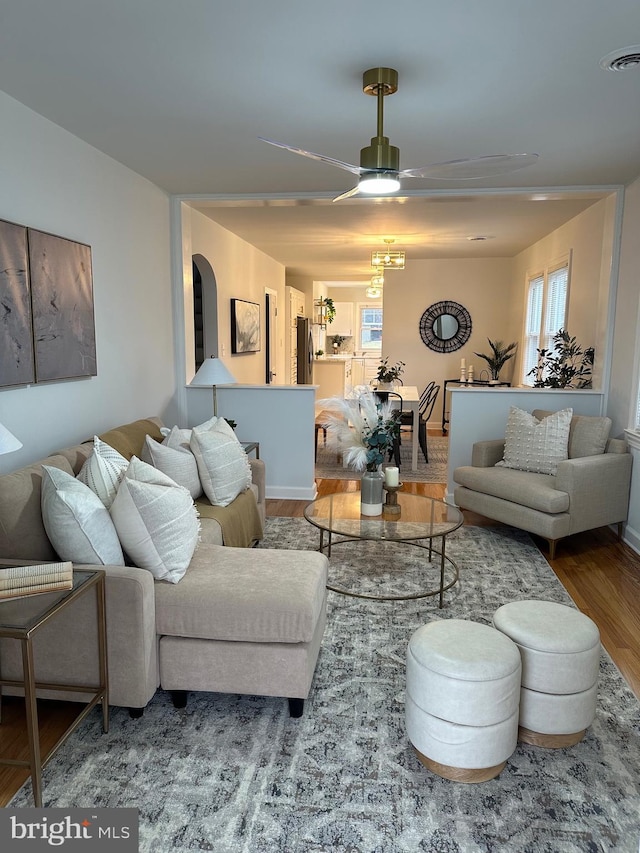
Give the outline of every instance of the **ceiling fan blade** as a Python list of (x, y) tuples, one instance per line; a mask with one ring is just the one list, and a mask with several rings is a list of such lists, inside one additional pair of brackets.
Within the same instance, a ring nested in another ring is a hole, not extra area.
[(272, 145), (302, 156), (332, 165), (357, 175), (361, 173), (362, 170), (360, 166), (353, 165), (339, 160), (282, 143), (259, 136), (258, 139)]
[(346, 199), (355, 195), (359, 193), (359, 185), (356, 186), (349, 190), (341, 194), (333, 199), (333, 202), (337, 202)]
[(417, 169), (408, 169), (400, 171), (400, 177), (460, 180), (489, 177), (512, 172), (534, 164), (538, 158), (538, 154), (525, 154), (516, 154), (492, 155), (469, 159), (460, 159), (433, 164)]

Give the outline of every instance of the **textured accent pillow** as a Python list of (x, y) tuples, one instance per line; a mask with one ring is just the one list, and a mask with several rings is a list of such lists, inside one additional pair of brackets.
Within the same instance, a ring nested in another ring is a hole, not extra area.
[(194, 455), (188, 447), (181, 446), (179, 442), (177, 446), (173, 446), (169, 443), (173, 432), (161, 444), (150, 436), (146, 437), (141, 454), (142, 461), (151, 465), (165, 474), (178, 484), (187, 489), (194, 500), (202, 495), (202, 487), (199, 476), (197, 464)]
[(190, 445), (197, 462), (200, 479), (205, 494), (213, 506), (227, 506), (242, 492), (251, 485), (251, 470), (247, 455), (238, 440), (233, 430), (224, 418), (215, 418), (208, 422), (193, 428)]
[[(570, 459), (588, 456), (599, 455), (605, 452), (612, 424), (611, 418), (603, 416), (591, 416), (573, 415), (571, 423), (568, 446), (568, 455)], [(553, 413), (545, 410), (534, 410), (533, 415), (539, 419), (546, 417)]]
[(512, 406), (509, 413), (505, 434), (505, 443), (504, 458), (496, 465), (526, 471), (556, 475), (558, 463), (568, 458), (568, 446), (569, 432), (573, 410), (570, 408), (562, 410), (540, 420), (529, 413)]
[(111, 515), (122, 546), (136, 566), (149, 570), (156, 579), (177, 583), (185, 574), (197, 545), (200, 526), (196, 509), (188, 491), (161, 472), (133, 456), (110, 509)]
[(108, 510), (114, 498), (119, 485), (129, 464), (128, 460), (117, 451), (94, 435), (94, 448), (90, 457), (86, 460), (77, 476), (78, 480), (88, 486), (100, 499)]
[(108, 511), (98, 496), (88, 487), (66, 472), (54, 467), (43, 465), (41, 504), (44, 527), (55, 550), (61, 559), (77, 563), (95, 565), (124, 565), (123, 552), (114, 526)]

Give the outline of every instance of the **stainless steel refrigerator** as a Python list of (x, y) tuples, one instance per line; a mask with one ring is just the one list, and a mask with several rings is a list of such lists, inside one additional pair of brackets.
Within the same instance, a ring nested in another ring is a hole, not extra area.
[(313, 369), (314, 349), (312, 333), (311, 321), (305, 317), (297, 316), (297, 384), (313, 384)]

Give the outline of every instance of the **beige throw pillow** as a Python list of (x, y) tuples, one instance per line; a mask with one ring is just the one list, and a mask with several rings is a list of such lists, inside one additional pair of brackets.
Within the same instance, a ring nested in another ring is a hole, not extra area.
[(94, 448), (90, 457), (86, 460), (77, 476), (78, 480), (88, 486), (100, 499), (108, 510), (115, 496), (119, 485), (129, 464), (128, 460), (112, 447), (94, 436)]
[(242, 492), (251, 485), (251, 470), (247, 455), (238, 440), (233, 430), (224, 418), (215, 418), (208, 422), (193, 428), (190, 445), (197, 462), (200, 478), (204, 492), (212, 505), (227, 506)]
[(43, 465), (41, 500), (42, 516), (45, 529), (54, 548), (61, 559), (83, 564), (98, 565), (124, 565), (124, 557), (115, 528), (108, 511), (98, 496), (89, 488), (71, 475), (57, 468)]
[(197, 545), (200, 527), (197, 512), (189, 492), (158, 470), (133, 456), (110, 510), (111, 515), (122, 546), (135, 565), (150, 571), (156, 579), (177, 583), (185, 574)]
[(175, 445), (171, 444), (172, 430), (168, 437), (161, 443), (147, 435), (141, 454), (142, 461), (146, 462), (170, 477), (173, 481), (187, 489), (194, 500), (202, 495), (202, 486), (200, 481), (196, 459), (187, 445), (186, 449), (176, 438)]
[(558, 463), (568, 458), (568, 446), (569, 432), (573, 410), (569, 408), (562, 410), (540, 420), (529, 413), (512, 406), (509, 413), (505, 434), (505, 442), (504, 459), (496, 465), (519, 470), (556, 475)]

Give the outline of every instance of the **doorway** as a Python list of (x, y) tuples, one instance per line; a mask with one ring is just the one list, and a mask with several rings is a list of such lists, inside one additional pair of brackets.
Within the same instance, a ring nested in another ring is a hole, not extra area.
[(266, 384), (272, 384), (276, 381), (277, 337), (277, 292), (265, 287), (265, 380)]

